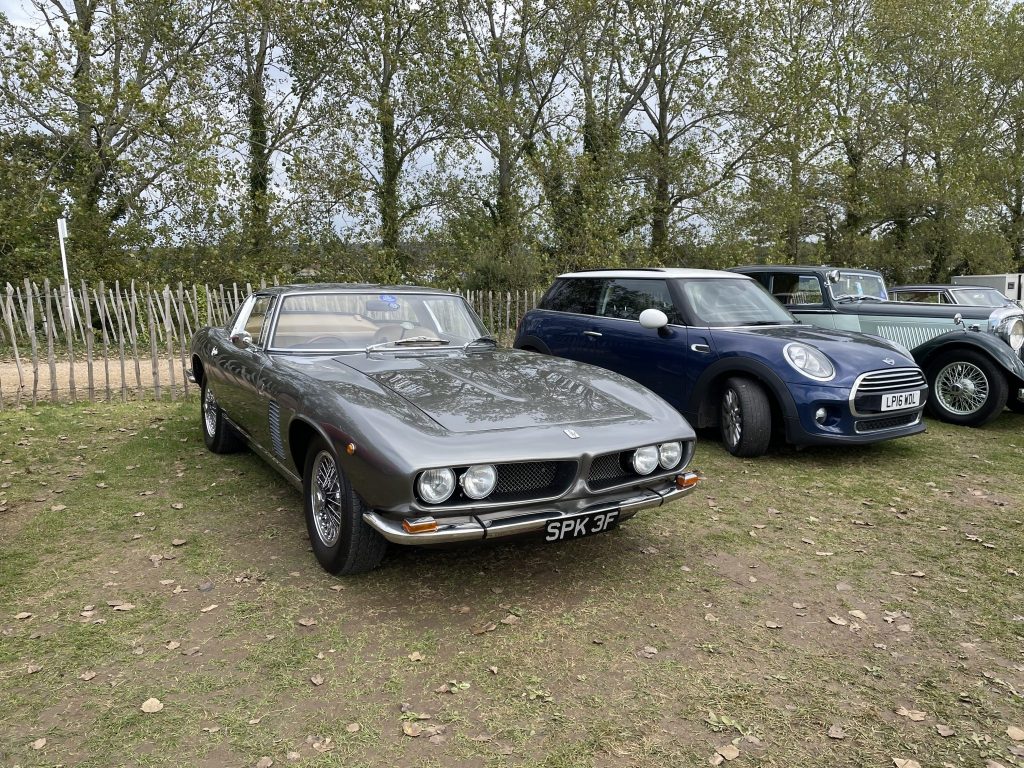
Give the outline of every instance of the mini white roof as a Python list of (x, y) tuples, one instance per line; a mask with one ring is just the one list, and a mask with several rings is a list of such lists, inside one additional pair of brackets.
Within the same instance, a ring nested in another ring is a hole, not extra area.
[(643, 268), (641, 269), (622, 269), (588, 270), (563, 274), (559, 277), (624, 278), (636, 279), (669, 278), (682, 278), (686, 279), (711, 278), (751, 279), (748, 275), (718, 270), (687, 268)]

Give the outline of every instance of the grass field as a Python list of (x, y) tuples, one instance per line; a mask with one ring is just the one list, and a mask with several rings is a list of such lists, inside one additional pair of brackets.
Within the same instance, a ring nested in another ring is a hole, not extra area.
[(762, 460), (734, 460), (714, 440), (702, 439), (694, 464), (707, 478), (692, 496), (666, 508), (645, 511), (609, 534), (559, 545), (524, 543), (436, 552), (392, 550), (380, 571), (340, 580), (321, 571), (309, 550), (298, 495), (251, 454), (217, 457), (204, 451), (195, 400), (187, 403), (52, 407), (0, 415), (0, 765), (314, 766), (700, 766), (738, 754), (731, 765), (783, 766), (958, 766), (1024, 765), (1024, 668), (1024, 416), (1008, 413), (981, 431), (931, 423), (925, 435), (862, 449), (779, 450)]

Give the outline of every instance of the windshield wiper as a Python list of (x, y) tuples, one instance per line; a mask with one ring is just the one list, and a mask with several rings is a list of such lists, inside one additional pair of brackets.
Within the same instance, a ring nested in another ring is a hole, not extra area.
[(857, 295), (845, 294), (834, 298), (838, 302), (861, 301), (871, 301), (884, 302), (883, 298), (872, 295), (864, 294)]
[(428, 336), (412, 336), (370, 345), (365, 348), (366, 352), (393, 346), (406, 346), (433, 345), (446, 346), (450, 344), (449, 340)]
[(490, 336), (482, 336), (468, 342), (461, 348), (465, 350), (472, 346), (480, 344), (488, 344), (497, 348), (499, 342), (494, 338)]

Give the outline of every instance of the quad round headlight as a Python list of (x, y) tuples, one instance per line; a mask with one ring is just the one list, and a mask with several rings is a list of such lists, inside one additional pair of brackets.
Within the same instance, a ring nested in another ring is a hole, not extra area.
[(469, 467), (461, 477), (459, 481), (466, 496), (473, 499), (481, 499), (491, 494), (496, 486), (497, 478), (496, 468), (492, 465), (475, 465)]
[(680, 461), (682, 454), (682, 447), (680, 442), (669, 442), (658, 445), (659, 463), (663, 469), (670, 469), (676, 466)]
[(1024, 320), (1018, 317), (1011, 320), (1006, 327), (1005, 336), (1007, 342), (1014, 351), (1019, 351), (1024, 344)]
[(454, 472), (446, 467), (439, 469), (432, 469), (422, 472), (417, 482), (417, 489), (420, 496), (425, 502), (432, 504), (439, 504), (447, 500), (453, 493), (456, 485)]
[(659, 462), (659, 451), (657, 447), (653, 446), (645, 446), (635, 450), (632, 459), (632, 464), (635, 471), (641, 475), (647, 475), (654, 471), (658, 466)]

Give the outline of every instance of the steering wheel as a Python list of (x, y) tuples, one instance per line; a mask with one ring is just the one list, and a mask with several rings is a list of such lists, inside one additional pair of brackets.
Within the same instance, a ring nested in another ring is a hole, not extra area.
[(392, 332), (397, 329), (395, 325), (386, 326), (378, 330), (374, 336), (374, 343), (381, 343), (399, 340), (405, 338), (408, 332), (414, 330), (417, 326), (413, 323), (409, 321), (403, 321), (397, 324), (401, 329), (397, 339), (393, 337)]
[(332, 341), (344, 345), (346, 341), (334, 335), (324, 334), (325, 335), (320, 335), (307, 340), (303, 346), (310, 346), (323, 341)]

